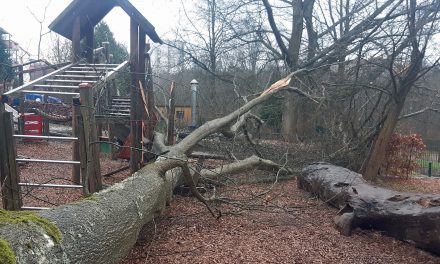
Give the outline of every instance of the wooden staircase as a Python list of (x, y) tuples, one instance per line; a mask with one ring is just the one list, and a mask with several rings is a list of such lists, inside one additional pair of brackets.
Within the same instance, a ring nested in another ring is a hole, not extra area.
[(129, 98), (117, 97), (113, 97), (110, 105), (108, 110), (107, 108), (107, 114), (108, 116), (125, 118), (129, 118), (130, 116), (130, 100)]
[(74, 96), (79, 95), (79, 90), (78, 85), (81, 83), (88, 83), (95, 85), (99, 83), (103, 83), (112, 79), (118, 74), (121, 69), (128, 65), (127, 61), (120, 64), (87, 64), (81, 63), (71, 64), (57, 70), (28, 83), (4, 93), (4, 95), (15, 96), (19, 93), (25, 94), (28, 93), (32, 93), (46, 95), (63, 96)]

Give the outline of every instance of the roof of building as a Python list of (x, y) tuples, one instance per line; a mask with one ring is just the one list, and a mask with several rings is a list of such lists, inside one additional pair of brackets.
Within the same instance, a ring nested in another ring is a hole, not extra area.
[(9, 34), (6, 30), (1, 27), (0, 28), (0, 35), (5, 34)]
[(89, 23), (93, 26), (97, 25), (115, 6), (119, 6), (126, 12), (128, 16), (135, 20), (151, 39), (153, 41), (157, 43), (162, 43), (162, 41), (156, 32), (154, 27), (131, 3), (127, 0), (74, 0), (49, 26), (50, 29), (59, 34), (71, 40), (74, 22), (79, 13), (83, 19), (81, 19), (81, 34), (86, 31), (82, 29)]

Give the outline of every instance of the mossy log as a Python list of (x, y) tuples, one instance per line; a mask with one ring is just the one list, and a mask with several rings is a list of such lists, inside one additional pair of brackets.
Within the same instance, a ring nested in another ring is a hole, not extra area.
[[(165, 208), (165, 204), (170, 200), (173, 187), (179, 184), (179, 168), (169, 170), (164, 178), (167, 167), (172, 166), (173, 161), (169, 161), (155, 163), (145, 167), (131, 177), (114, 186), (75, 203), (32, 214), (34, 217), (28, 217), (26, 212), (20, 212), (18, 217), (12, 213), (7, 217), (0, 217), (0, 236), (4, 242), (12, 248), (17, 263), (116, 263), (127, 254), (136, 241), (140, 229), (155, 217)], [(61, 233), (61, 240), (52, 234)], [(47, 228), (42, 223), (48, 224), (52, 229)]]
[(298, 178), (298, 187), (308, 191), (341, 210), (335, 218), (336, 226), (343, 235), (350, 235), (352, 230), (356, 228), (380, 230), (387, 235), (412, 244), (440, 256), (440, 196), (436, 195), (399, 192), (371, 185), (364, 180), (361, 175), (345, 168), (327, 164), (314, 164), (304, 168), (303, 173)]

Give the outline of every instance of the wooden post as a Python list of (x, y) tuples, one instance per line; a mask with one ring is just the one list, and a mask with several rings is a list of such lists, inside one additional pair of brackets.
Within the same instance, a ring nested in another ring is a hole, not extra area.
[(84, 32), (85, 38), (85, 42), (86, 46), (85, 49), (86, 55), (86, 59), (88, 63), (93, 64), (94, 62), (94, 58), (93, 60), (94, 54), (94, 39), (93, 41), (94, 31), (93, 27), (90, 23), (86, 23), (86, 26)]
[(170, 96), (169, 107), (168, 118), (167, 137), (167, 144), (170, 145), (174, 145), (174, 135), (175, 107), (175, 92), (176, 86), (174, 80), (171, 84), (170, 91)]
[[(78, 123), (78, 117), (79, 119), (81, 113), (80, 108), (80, 102), (79, 98), (73, 98), (72, 103), (73, 101), (72, 118), (72, 133), (74, 137), (80, 138), (80, 133), (84, 133), (84, 130), (79, 130)], [(83, 163), (82, 162), (80, 166), (76, 165), (72, 166), (72, 181), (76, 184), (81, 184), (81, 165), (83, 165)], [(73, 141), (72, 144), (72, 160), (75, 161), (80, 161), (80, 152), (79, 148), (80, 148), (79, 140), (77, 141)]]
[[(50, 134), (50, 127), (49, 122), (50, 122), (48, 118), (44, 117), (43, 118), (43, 135), (45, 136), (49, 136)], [(43, 103), (47, 103), (47, 95), (45, 95), (47, 94), (43, 95)]]
[(80, 164), (80, 174), (81, 182), (83, 186), (83, 192), (86, 197), (90, 194), (89, 189), (89, 183), (87, 175), (87, 153), (85, 139), (85, 134), (83, 121), (81, 113), (81, 105), (80, 98), (73, 98), (74, 111), (75, 115), (73, 116), (76, 120), (75, 126), (76, 135), (78, 139), (78, 153)]
[(80, 43), (81, 37), (81, 19), (79, 15), (78, 14), (74, 21), (72, 33), (72, 62), (74, 63), (80, 60), (81, 56), (81, 47)]
[[(112, 100), (114, 95), (117, 94), (116, 88), (116, 84), (115, 80), (112, 80), (108, 90), (109, 92), (109, 99), (108, 97), (109, 105), (111, 105), (112, 104)], [(108, 128), (109, 136), (109, 141), (112, 142), (114, 141), (114, 136), (115, 138), (114, 131), (114, 124), (113, 122), (109, 122)], [(112, 160), (116, 160), (117, 159), (116, 152), (116, 145), (115, 147), (112, 143), (111, 146), (111, 156)]]
[(131, 109), (130, 113), (131, 125), (131, 134), (132, 138), (130, 156), (130, 167), (132, 172), (138, 171), (141, 167), (141, 156), (142, 154), (140, 150), (138, 150), (142, 148), (141, 142), (142, 136), (142, 111), (140, 97), (138, 79), (139, 81), (139, 27), (136, 21), (131, 17), (130, 30), (130, 60), (131, 82), (130, 96), (131, 100)]
[(99, 147), (97, 135), (96, 121), (94, 115), (94, 110), (92, 85), (88, 83), (83, 83), (79, 85), (80, 90), (81, 104), (81, 113), (83, 122), (85, 143), (86, 153), (87, 158), (86, 161), (86, 180), (89, 188), (88, 189), (91, 194), (102, 189), (102, 181), (100, 168), (99, 151)]
[(25, 100), (25, 95), (24, 93), (20, 93), (19, 104), (19, 111), (18, 126), (18, 130), (20, 134), (25, 134), (24, 128), (24, 124), (25, 106), (24, 108)]
[(9, 190), (6, 186), (6, 180), (10, 178), (10, 174), (7, 149), (6, 144), (5, 125), (4, 117), (5, 107), (3, 102), (0, 102), (0, 174), (1, 184), (2, 188), (1, 188), (3, 208), (8, 209), (10, 203), (8, 202), (12, 200), (12, 195)]
[(102, 42), (102, 46), (104, 47), (105, 63), (109, 64), (110, 63), (109, 56), (109, 48), (110, 42), (106, 41), (104, 42)]
[(19, 77), (18, 86), (20, 86), (24, 84), (24, 78), (23, 69), (23, 65), (20, 65), (18, 68), (19, 73), (18, 75)]
[(16, 160), (16, 154), (15, 141), (13, 138), (13, 114), (5, 111), (4, 102), (4, 97), (0, 96), (2, 99), (0, 103), (0, 177), (3, 208), (7, 210), (21, 210), (22, 202), (19, 183), (19, 175)]

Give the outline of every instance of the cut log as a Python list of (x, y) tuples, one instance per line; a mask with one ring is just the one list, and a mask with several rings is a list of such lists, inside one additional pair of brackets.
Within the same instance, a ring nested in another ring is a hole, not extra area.
[(298, 187), (311, 192), (326, 202), (340, 209), (335, 219), (336, 226), (343, 235), (350, 235), (352, 230), (356, 228), (378, 230), (389, 236), (408, 242), (440, 256), (440, 196), (436, 195), (398, 192), (371, 185), (364, 180), (361, 175), (347, 169), (333, 165), (320, 163), (305, 167), (302, 174), (298, 178)]

